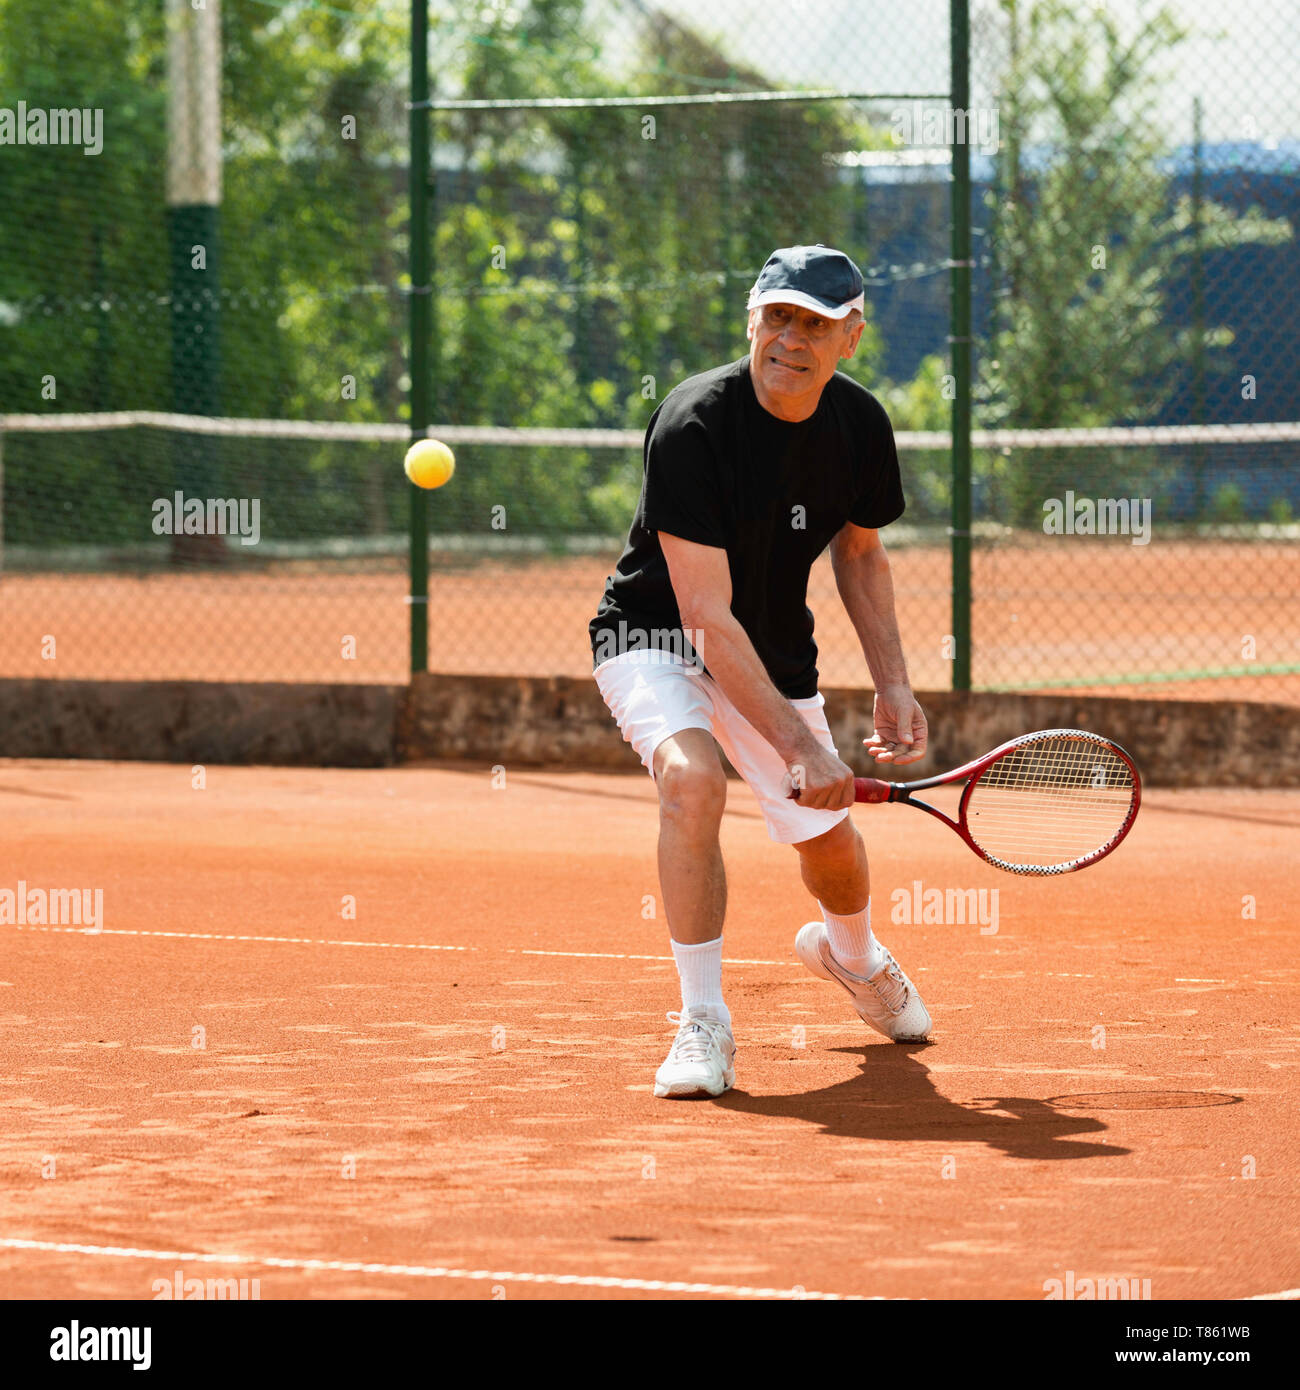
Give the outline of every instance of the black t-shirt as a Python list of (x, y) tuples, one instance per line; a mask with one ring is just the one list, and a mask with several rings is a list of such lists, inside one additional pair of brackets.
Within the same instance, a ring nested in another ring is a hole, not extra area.
[(905, 507), (892, 428), (885, 410), (869, 391), (838, 371), (825, 386), (816, 412), (804, 422), (783, 422), (762, 408), (753, 389), (747, 357), (685, 380), (668, 395), (652, 417), (645, 437), (643, 486), (627, 543), (589, 628), (596, 665), (621, 652), (655, 646), (692, 658), (657, 532), (727, 551), (733, 590), (731, 610), (747, 634), (775, 687), (789, 699), (808, 698), (816, 694), (817, 675), (813, 617), (806, 605), (807, 581), (812, 564), (846, 522), (875, 530), (901, 517)]

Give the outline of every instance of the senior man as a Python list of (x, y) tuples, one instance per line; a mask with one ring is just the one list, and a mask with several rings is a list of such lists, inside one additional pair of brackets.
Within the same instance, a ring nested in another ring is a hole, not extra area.
[(590, 627), (597, 684), (621, 731), (656, 780), (660, 814), (657, 867), (683, 1001), (671, 1050), (654, 1078), (656, 1097), (718, 1096), (734, 1084), (735, 1042), (721, 984), (726, 881), (718, 836), (727, 790), (718, 745), (757, 798), (773, 841), (792, 845), (821, 915), (797, 932), (796, 951), (812, 972), (845, 988), (861, 1019), (896, 1042), (924, 1040), (932, 1025), (916, 987), (871, 931), (866, 848), (846, 809), (853, 803), (852, 770), (837, 756), (817, 686), (817, 653), (806, 595), (810, 566), (829, 544), (839, 594), (856, 629), (875, 686), (874, 733), (865, 745), (878, 762), (907, 763), (924, 755), (926, 720), (913, 695), (898, 632), (889, 562), (878, 532), (905, 510), (897, 454), (888, 415), (873, 394), (836, 369), (857, 347), (863, 331), (864, 279), (847, 254), (819, 245), (779, 248), (766, 262), (748, 298), (747, 356), (681, 382), (656, 409), (645, 434), (643, 486), (626, 545)]

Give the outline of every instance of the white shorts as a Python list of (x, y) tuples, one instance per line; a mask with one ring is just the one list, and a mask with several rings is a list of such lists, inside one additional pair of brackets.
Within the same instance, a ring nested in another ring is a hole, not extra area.
[[(771, 838), (778, 843), (798, 844), (827, 832), (849, 815), (847, 809), (833, 811), (803, 807), (783, 793), (786, 764), (766, 739), (744, 718), (713, 679), (675, 654), (655, 649), (641, 649), (614, 657), (597, 667), (593, 676), (621, 731), (653, 776), (653, 754), (664, 740), (688, 728), (710, 732), (759, 802)], [(819, 741), (832, 752), (836, 751), (824, 711), (824, 697), (818, 696), (790, 701)]]

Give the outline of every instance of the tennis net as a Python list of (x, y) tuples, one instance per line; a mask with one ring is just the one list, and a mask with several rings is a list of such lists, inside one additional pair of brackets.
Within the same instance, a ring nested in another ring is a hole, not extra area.
[[(403, 681), (408, 676), (407, 485), (399, 463), (408, 434), (404, 425), (228, 420), (134, 412), (109, 415), (0, 416), (0, 599), (8, 638), (0, 655), (0, 675), (112, 679)], [(972, 666), (975, 688), (1300, 701), (1300, 424), (975, 432), (973, 444)], [(450, 485), (430, 495), (430, 669), (450, 673), (583, 676), (591, 667), (585, 628), (619, 552), (641, 483), (640, 431), (446, 426), (429, 431), (457, 449), (458, 469)], [(904, 640), (917, 689), (951, 685), (950, 446), (944, 433), (899, 433), (908, 514), (887, 530)], [(809, 581), (824, 686), (870, 684), (869, 675), (824, 556)]]

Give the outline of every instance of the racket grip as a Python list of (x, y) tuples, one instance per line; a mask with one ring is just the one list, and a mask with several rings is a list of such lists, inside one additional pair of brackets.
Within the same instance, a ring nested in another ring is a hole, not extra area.
[(855, 801), (861, 803), (882, 803), (890, 800), (893, 789), (893, 784), (884, 780), (872, 778), (854, 778)]

